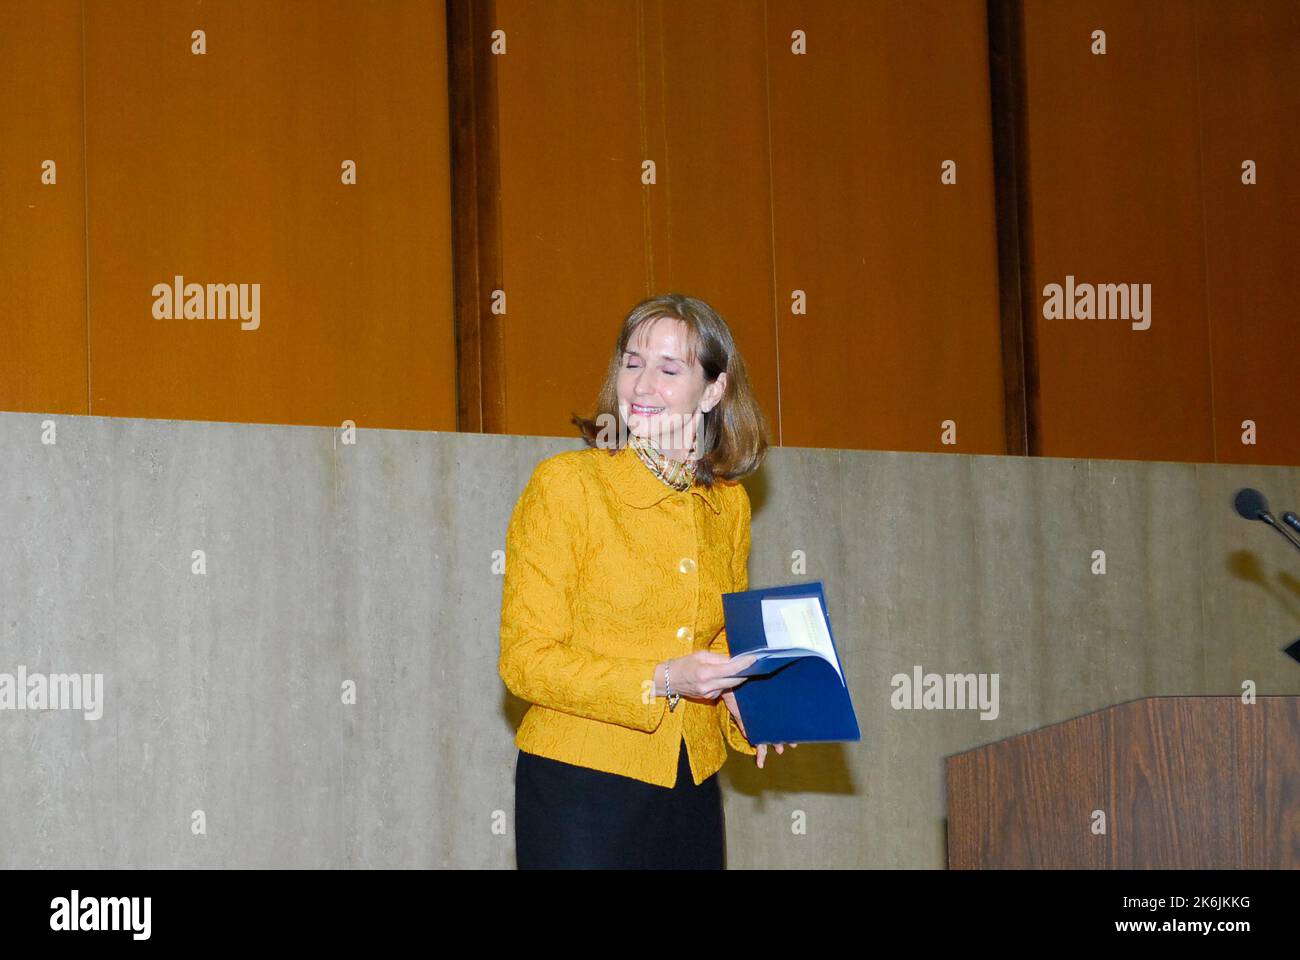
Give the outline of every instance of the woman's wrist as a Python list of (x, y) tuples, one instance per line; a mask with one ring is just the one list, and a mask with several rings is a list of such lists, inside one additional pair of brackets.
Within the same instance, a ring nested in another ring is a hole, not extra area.
[(655, 696), (660, 697), (665, 697), (669, 695), (668, 685), (671, 680), (670, 667), (673, 661), (668, 660), (660, 663), (656, 666), (654, 676)]

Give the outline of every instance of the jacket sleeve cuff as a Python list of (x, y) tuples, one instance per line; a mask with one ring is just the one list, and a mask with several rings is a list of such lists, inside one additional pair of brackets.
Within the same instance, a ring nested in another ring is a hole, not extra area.
[(499, 661), (499, 672), (511, 693), (522, 699), (554, 710), (647, 732), (656, 730), (664, 718), (666, 698), (653, 695), (653, 681), (657, 661), (599, 656), (576, 650), (565, 644), (547, 644), (523, 654), (515, 647)]
[(717, 705), (719, 713), (719, 724), (728, 745), (734, 750), (743, 754), (753, 756), (757, 754), (757, 750), (740, 731), (724, 700), (719, 699)]

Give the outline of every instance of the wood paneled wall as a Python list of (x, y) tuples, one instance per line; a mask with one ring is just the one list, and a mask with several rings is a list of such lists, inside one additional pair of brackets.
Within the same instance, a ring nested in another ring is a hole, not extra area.
[[(732, 324), (778, 442), (797, 446), (1022, 453), (1021, 392), (1033, 430), (1028, 452), (1055, 456), (1300, 463), (1300, 416), (1290, 398), (1297, 330), (1287, 311), (1300, 217), (1300, 184), (1290, 175), (1300, 149), (1300, 4), (1209, 0), (1060, 3), (1026, 0), (1017, 10), (1024, 67), (1023, 304), (1040, 308), (1047, 283), (1151, 283), (1151, 328), (1114, 320), (1023, 318), (1027, 379), (1003, 361), (988, 28), (985, 0), (849, 3), (838, 0), (451, 0), (431, 0), (137, 4), (120, 0), (15, 0), (0, 7), (0, 106), (5, 112), (0, 322), (0, 409), (210, 420), (330, 424), (571, 436), (570, 412), (588, 413), (623, 314), (643, 296), (679, 290), (711, 302)], [(260, 285), (260, 321), (155, 318), (153, 288), (179, 276), (191, 283)], [(451, 143), (471, 130), (476, 138), (468, 182), (452, 169)], [(449, 21), (476, 55), (449, 63)], [(1106, 53), (1093, 53), (1095, 30), (1105, 30)], [(356, 162), (356, 184), (343, 183), (345, 162)], [(1242, 183), (1244, 162), (1253, 161), (1257, 183)], [(1241, 443), (1246, 420), (1258, 443)]]
[[(35, 0), (0, 3), (0, 116), (4, 116), (0, 145), (0, 326), (0, 410), (87, 414), (88, 410), (85, 178), (82, 114), (81, 3), (77, 0), (45, 3)], [(42, 168), (48, 161), (56, 166), (46, 174)], [(43, 185), (43, 176), (56, 182)]]
[[(838, 2), (670, 2), (586, 3), (569, 0), (497, 0), (496, 22), (508, 45), (495, 62), (501, 114), (502, 267), (508, 308), (502, 326), (506, 433), (568, 435), (568, 410), (589, 412), (624, 313), (644, 296), (676, 290), (702, 298), (719, 310), (733, 328), (777, 441), (800, 446), (1003, 452), (1002, 395), (984, 2), (849, 4)], [(941, 445), (941, 423), (955, 422), (957, 445)], [(955, 184), (941, 182), (944, 161), (955, 163)], [(655, 183), (642, 184), (643, 162), (655, 163)], [(801, 291), (807, 313), (793, 309)]]
[[(1124, 320), (1036, 318), (1043, 453), (1052, 456), (1300, 464), (1300, 408), (1293, 399), (1299, 338), (1290, 286), (1300, 249), (1300, 183), (1293, 174), (1300, 160), (1300, 3), (1228, 0), (1064, 3), (1030, 0), (1024, 9), (1035, 290), (1054, 282), (1151, 284), (1150, 327), (1141, 331)], [(1257, 183), (1243, 184), (1243, 163), (1255, 162)], [(1257, 444), (1242, 444), (1246, 420), (1256, 426)], [(1104, 31), (1105, 54), (1094, 53), (1093, 31)]]
[[(455, 429), (455, 385), (451, 277), (445, 10), (432, 0), (294, 3), (239, 0), (218, 4), (22, 0), (2, 5), (0, 66), (5, 116), (19, 118), (5, 137), (2, 170), (6, 199), (0, 318), (6, 340), (0, 408), (130, 417), (333, 425), (349, 419), (364, 427)], [(257, 319), (157, 318), (153, 288), (179, 277), (202, 286), (207, 317), (207, 284), (240, 284), (250, 315), (257, 291)], [(58, 180), (42, 185), (42, 163), (54, 162)], [(355, 184), (344, 182), (348, 163), (355, 164)]]

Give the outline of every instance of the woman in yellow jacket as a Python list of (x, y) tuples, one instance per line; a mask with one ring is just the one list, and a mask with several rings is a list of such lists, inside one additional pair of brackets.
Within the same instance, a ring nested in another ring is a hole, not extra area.
[(573, 418), (589, 447), (549, 457), (538, 464), (513, 510), (507, 534), (499, 671), (509, 691), (531, 704), (517, 732), (515, 823), (518, 867), (723, 868), (725, 849), (723, 813), (716, 775), (730, 746), (763, 762), (767, 747), (748, 743), (732, 691), (752, 656), (729, 657), (720, 594), (747, 589), (751, 503), (738, 479), (756, 470), (767, 450), (766, 426), (726, 322), (703, 301), (675, 294), (642, 301), (626, 316), (592, 420)]

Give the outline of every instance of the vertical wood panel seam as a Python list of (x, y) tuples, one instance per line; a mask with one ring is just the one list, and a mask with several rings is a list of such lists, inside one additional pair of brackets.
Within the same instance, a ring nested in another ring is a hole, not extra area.
[(1030, 275), (1030, 232), (1028, 192), (1023, 16), (1018, 0), (987, 0), (985, 23), (989, 98), (990, 144), (993, 162), (994, 224), (997, 261), (999, 352), (1003, 408), (1003, 448), (1008, 455), (1037, 455), (1035, 400), (1038, 388), (1035, 370), (1034, 301), (1026, 283)]
[(659, 22), (657, 58), (660, 65), (660, 118), (662, 134), (664, 185), (666, 248), (665, 255), (667, 260), (666, 283), (673, 284), (672, 257), (671, 174), (669, 166), (669, 127), (667, 123), (667, 106), (668, 100), (665, 67), (666, 56), (665, 49), (665, 35), (663, 19), (663, 0), (656, 0)]
[(490, 31), (496, 21), (491, 0), (450, 0), (445, 5), (449, 139), (453, 313), (456, 430), (487, 433), (501, 430), (504, 422), (504, 348), (500, 341), (500, 331), (483, 308), (485, 286), (503, 288), (499, 223), (500, 152), (495, 149), (496, 108), (495, 55), (480, 56), (476, 41), (481, 23)]
[(1025, 430), (1026, 453), (1030, 456), (1044, 456), (1042, 428), (1042, 400), (1037, 329), (1039, 309), (1034, 233), (1031, 147), (1029, 138), (1028, 85), (1026, 55), (1026, 29), (1022, 0), (1016, 0), (1017, 15), (1013, 40), (1016, 45), (1015, 76), (1016, 91), (1013, 105), (1015, 120), (1014, 128), (1018, 144), (1016, 174), (1019, 184), (1017, 209), (1022, 333), (1023, 384), (1026, 415)]
[[(466, 343), (470, 333), (464, 305), (467, 267), (462, 249), (466, 224), (471, 220), (462, 200), (458, 202), (465, 161), (462, 148), (461, 127), (463, 112), (460, 96), (463, 85), (456, 76), (461, 64), (461, 53), (457, 50), (460, 32), (455, 21), (457, 14), (454, 0), (450, 0), (444, 8), (446, 27), (445, 39), (447, 71), (448, 133), (451, 243), (452, 323), (455, 375), (455, 429), (462, 432), (477, 423), (481, 430), (482, 418), (481, 399), (478, 405), (477, 421), (466, 410), (466, 396), (469, 392), (467, 378), (460, 368), (467, 363), (470, 350)], [(478, 365), (481, 371), (481, 349)]]
[[(638, 0), (636, 10), (637, 83), (638, 91), (639, 129), (642, 163), (649, 157), (646, 94), (646, 80), (645, 19), (644, 0)], [(652, 209), (650, 191), (654, 185), (641, 183), (640, 187), (642, 215), (643, 249), (643, 260), (646, 272), (646, 296), (655, 296), (655, 285), (652, 235)], [(656, 184), (658, 179), (658, 165), (656, 161)]]
[(1204, 155), (1203, 132), (1205, 118), (1201, 95), (1201, 79), (1199, 69), (1199, 19), (1197, 15), (1198, 4), (1192, 4), (1192, 24), (1195, 100), (1196, 106), (1195, 117), (1198, 139), (1197, 148), (1198, 170), (1198, 181), (1201, 189), (1200, 198), (1200, 208), (1202, 225), (1202, 299), (1207, 340), (1207, 356), (1209, 371), (1211, 458), (1212, 462), (1219, 462), (1217, 454), (1217, 420), (1215, 402), (1213, 325), (1208, 294), (1210, 278), (1208, 248), (1207, 197), (1204, 169)]
[(87, 138), (86, 59), (86, 35), (85, 0), (81, 1), (81, 45), (83, 164), (82, 168), (83, 186), (83, 231), (85, 310), (85, 330), (86, 344), (85, 367), (87, 404), (86, 409), (86, 416), (93, 416), (93, 393), (91, 369), (91, 313), (88, 186), (89, 174), (89, 164)]
[[(480, 199), (475, 196), (472, 202), (474, 275), (472, 290), (474, 303), (471, 316), (474, 327), (477, 376), (474, 401), (478, 409), (477, 430), (486, 433), (503, 428), (506, 415), (504, 395), (492, 418), (494, 422), (489, 428), (489, 406), (486, 395), (486, 368), (489, 361), (485, 356), (485, 335), (492, 319), (483, 309), (483, 228)], [(468, 83), (471, 115), (469, 125), (472, 146), (469, 161), (474, 192), (484, 189), (481, 179), (483, 162), (481, 154), (480, 127), (485, 106), (480, 97), (483, 69), (496, 70), (496, 56), (488, 50), (487, 61), (481, 65), (474, 39), (479, 26), (477, 14), (486, 10), (472, 4), (465, 9), (471, 35), (467, 42), (470, 60)], [(507, 289), (504, 282), (504, 266), (501, 248), (501, 232), (498, 228), (491, 240), (498, 248), (492, 281), (500, 280), (502, 289)], [(503, 395), (505, 388), (503, 349), (495, 358), (494, 379)], [(488, 18), (486, 34), (489, 38), (498, 25), (494, 14)], [(494, 193), (499, 196), (501, 179), (499, 153)], [(499, 330), (495, 343), (500, 346)]]
[[(482, 97), (476, 95), (474, 109), (477, 116), (485, 106), (492, 111), (490, 125), (491, 141), (488, 145), (493, 179), (491, 186), (491, 242), (494, 253), (492, 281), (503, 291), (508, 289), (505, 277), (504, 230), (504, 212), (502, 208), (502, 183), (501, 118), (499, 68), (500, 58), (489, 53), (481, 73), (476, 67), (475, 74), (483, 77), (490, 87), (490, 95)], [(496, 404), (491, 432), (505, 433), (509, 410), (507, 364), (507, 348), (504, 324), (509, 311), (500, 316), (490, 310), (484, 311), (480, 288), (476, 309), (480, 317), (487, 316), (492, 334), (491, 348), (495, 382)], [(500, 27), (496, 0), (484, 0), (483, 11), (491, 24), (488, 34)], [(482, 147), (479, 123), (476, 119), (476, 155)], [(481, 178), (477, 176), (480, 165), (476, 159), (476, 186), (482, 190)], [(486, 408), (487, 396), (480, 386), (480, 403)], [(475, 228), (480, 237), (484, 227), (480, 217)], [(482, 325), (480, 320), (480, 358), (483, 352)], [(475, 64), (479, 63), (478, 48), (473, 47)], [(480, 359), (480, 372), (484, 365)]]
[(763, 2), (763, 33), (765, 112), (767, 131), (767, 146), (769, 193), (769, 225), (775, 366), (777, 408), (776, 412), (777, 446), (783, 446), (783, 428), (780, 347), (780, 313), (777, 268), (777, 251), (775, 233), (774, 174), (772, 124), (772, 111), (770, 91), (770, 43), (767, 0)]

